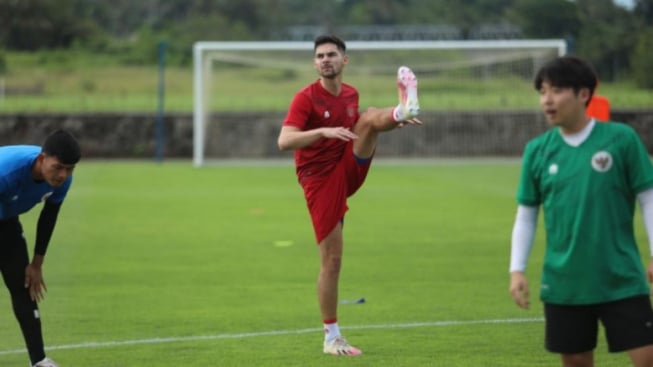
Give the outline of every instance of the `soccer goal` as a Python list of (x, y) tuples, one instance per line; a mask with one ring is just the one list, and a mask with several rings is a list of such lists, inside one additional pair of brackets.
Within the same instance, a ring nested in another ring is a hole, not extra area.
[[(425, 113), (439, 111), (495, 111), (534, 108), (532, 79), (539, 66), (555, 57), (566, 53), (566, 42), (562, 40), (489, 40), (483, 41), (352, 41), (346, 44), (350, 61), (345, 72), (345, 82), (359, 89), (361, 110), (368, 106), (391, 106), (396, 104), (397, 96), (394, 83), (397, 68), (402, 65), (409, 65), (419, 77), (421, 110)], [(271, 155), (269, 145), (276, 145), (276, 136), (269, 136), (272, 125), (277, 133), (289, 102), (298, 90), (318, 78), (312, 64), (313, 42), (196, 42), (193, 49), (194, 71), (193, 164), (201, 167), (209, 159), (265, 157)], [(240, 123), (250, 128), (222, 126), (226, 120), (238, 120), (240, 114)], [(240, 129), (247, 137), (236, 137), (234, 130)], [(241, 139), (241, 151), (235, 139)], [(272, 121), (263, 121), (261, 116), (266, 116)]]

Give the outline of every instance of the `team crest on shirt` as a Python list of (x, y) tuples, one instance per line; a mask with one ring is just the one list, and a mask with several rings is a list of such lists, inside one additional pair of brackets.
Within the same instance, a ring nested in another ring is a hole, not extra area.
[(355, 111), (353, 107), (348, 107), (347, 109), (347, 113), (349, 117), (354, 117), (355, 115)]
[(45, 194), (44, 194), (41, 199), (41, 201), (46, 201), (53, 193), (54, 192), (49, 192)]
[(613, 159), (610, 153), (605, 151), (599, 151), (593, 155), (591, 160), (591, 164), (594, 170), (602, 173), (607, 172), (611, 168), (613, 163)]
[(327, 119), (330, 117), (330, 114), (328, 110), (327, 109), (324, 113), (324, 118)]
[(550, 165), (548, 170), (550, 175), (555, 175), (557, 174), (559, 169), (557, 164), (555, 163), (554, 163)]

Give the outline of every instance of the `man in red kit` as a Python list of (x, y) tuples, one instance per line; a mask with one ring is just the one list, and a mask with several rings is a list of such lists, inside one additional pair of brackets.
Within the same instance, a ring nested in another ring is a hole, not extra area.
[(399, 103), (396, 107), (382, 108), (370, 108), (359, 114), (359, 95), (355, 88), (342, 82), (342, 74), (348, 62), (345, 43), (337, 36), (323, 35), (316, 38), (314, 45), (314, 65), (320, 77), (295, 95), (281, 129), (277, 144), (281, 150), (295, 150), (296, 173), (305, 195), (319, 249), (321, 264), (318, 280), (318, 299), (325, 330), (324, 353), (334, 355), (361, 355), (361, 350), (348, 344), (340, 333), (337, 321), (338, 285), (343, 249), (343, 225), (344, 215), (347, 210), (347, 198), (355, 193), (364, 181), (370, 166), (380, 132), (392, 130), (405, 124), (422, 124), (416, 117), (419, 111), (417, 92), (417, 81), (412, 71), (403, 65), (398, 71)]

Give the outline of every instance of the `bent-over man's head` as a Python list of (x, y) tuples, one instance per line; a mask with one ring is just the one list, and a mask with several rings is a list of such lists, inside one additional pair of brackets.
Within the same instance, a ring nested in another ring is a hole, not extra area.
[(38, 156), (33, 168), (33, 177), (37, 180), (43, 180), (53, 187), (59, 187), (65, 182), (72, 173), (76, 164), (81, 159), (81, 152), (79, 144), (75, 138), (68, 132), (64, 130), (58, 130), (48, 136), (43, 145), (41, 153)]

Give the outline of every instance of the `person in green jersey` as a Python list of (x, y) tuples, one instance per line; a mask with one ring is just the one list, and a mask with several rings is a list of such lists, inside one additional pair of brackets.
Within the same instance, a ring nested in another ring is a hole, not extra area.
[(635, 367), (653, 366), (653, 314), (648, 283), (653, 281), (653, 261), (644, 269), (634, 234), (634, 214), (636, 202), (640, 202), (651, 255), (653, 250), (653, 167), (646, 149), (636, 132), (626, 124), (618, 123), (602, 124), (586, 116), (585, 109), (592, 97), (597, 83), (596, 73), (590, 64), (578, 58), (566, 56), (558, 58), (541, 67), (534, 81), (535, 89), (539, 92), (541, 108), (552, 128), (527, 143), (523, 156), (521, 175), (517, 194), (518, 208), (512, 234), (510, 268), (510, 293), (518, 307), (529, 308), (528, 284), (524, 273), (536, 230), (539, 207), (542, 206), (546, 231), (546, 246), (541, 281), (540, 298), (544, 304), (546, 348), (551, 352), (560, 353), (563, 367), (586, 367), (594, 365), (593, 351), (596, 347), (599, 323), (603, 325), (610, 353), (627, 351)]

